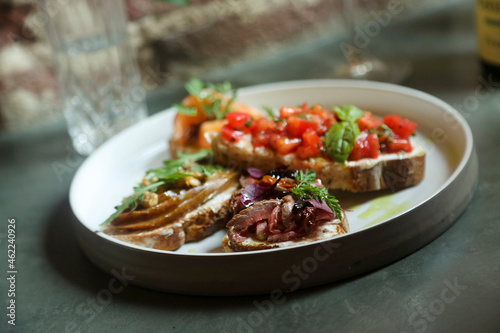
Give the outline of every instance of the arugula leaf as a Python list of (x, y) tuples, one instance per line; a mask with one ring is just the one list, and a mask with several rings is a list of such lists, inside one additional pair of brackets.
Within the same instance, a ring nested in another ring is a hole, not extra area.
[(178, 172), (182, 169), (186, 162), (190, 161), (192, 162), (196, 162), (212, 156), (212, 151), (208, 148), (192, 154), (188, 154), (178, 153), (178, 158), (164, 161), (164, 167), (152, 169), (146, 171), (146, 176), (151, 174), (160, 179), (167, 178), (174, 174)]
[[(109, 223), (125, 210), (128, 208), (132, 211), (136, 209), (139, 203), (141, 203), (144, 197), (144, 193), (148, 191), (157, 191), (158, 186), (165, 185), (181, 178), (192, 176), (192, 174), (180, 171), (183, 170), (183, 166), (188, 162), (196, 162), (212, 156), (213, 155), (211, 150), (199, 150), (201, 151), (191, 154), (186, 154), (178, 153), (178, 158), (176, 159), (164, 161), (165, 166), (161, 168), (151, 169), (146, 171), (146, 176), (151, 175), (159, 179), (152, 184), (144, 186), (138, 186), (134, 187), (134, 193), (130, 196), (124, 199), (121, 205), (115, 207), (116, 211), (100, 225), (104, 225)], [(207, 168), (204, 174), (207, 175), (212, 169), (215, 173), (216, 167), (210, 168), (210, 166), (206, 166)], [(196, 166), (192, 166), (191, 171), (195, 171)]]
[(306, 172), (298, 171), (294, 173), (294, 177), (297, 182), (297, 186), (290, 191), (300, 197), (306, 199), (313, 199), (319, 202), (324, 202), (329, 206), (339, 219), (340, 219), (342, 215), (340, 206), (338, 200), (334, 196), (329, 194), (326, 187), (319, 187), (315, 185), (316, 177), (316, 172), (312, 170), (306, 170)]
[(202, 173), (205, 177), (209, 177), (215, 173), (217, 171), (225, 171), (227, 170), (219, 166), (213, 165), (198, 165), (190, 168), (190, 170), (194, 172), (198, 172)]
[(332, 109), (337, 115), (341, 121), (356, 122), (365, 112), (357, 107), (353, 105), (345, 105), (341, 106), (336, 106), (332, 107)]
[(354, 146), (356, 138), (360, 132), (358, 125), (355, 123), (343, 121), (332, 125), (332, 126), (327, 133), (325, 140), (325, 144), (328, 155), (335, 161), (340, 163), (344, 163), (346, 161)]
[(116, 211), (111, 215), (103, 222), (99, 225), (105, 225), (109, 223), (122, 213), (125, 209), (130, 208), (130, 212), (136, 209), (138, 205), (137, 204), (137, 200), (142, 203), (144, 197), (144, 193), (148, 191), (155, 191), (160, 186), (165, 184), (165, 181), (159, 181), (152, 184), (145, 186), (140, 186), (134, 187), (134, 193), (130, 196), (124, 199), (121, 205), (115, 207)]

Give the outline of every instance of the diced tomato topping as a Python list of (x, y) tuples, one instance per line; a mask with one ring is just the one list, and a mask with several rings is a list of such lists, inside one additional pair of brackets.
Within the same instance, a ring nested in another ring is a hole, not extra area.
[(379, 154), (379, 149), (380, 147), (378, 137), (375, 133), (370, 134), (366, 132), (362, 132), (356, 139), (355, 144), (351, 153), (348, 160), (354, 161), (359, 160), (365, 158), (377, 158)]
[(280, 109), (280, 118), (287, 118), (290, 116), (297, 114), (301, 112), (301, 109), (296, 108), (294, 107), (286, 106), (282, 106)]
[(360, 130), (362, 131), (366, 130), (375, 129), (380, 125), (382, 124), (382, 121), (376, 117), (370, 112), (365, 112), (362, 117), (358, 119), (357, 123)]
[(226, 115), (226, 118), (228, 121), (229, 126), (233, 129), (239, 131), (244, 131), (248, 132), (252, 124), (252, 119), (251, 115), (245, 113), (239, 112), (231, 112)]
[(392, 138), (386, 142), (386, 144), (387, 152), (391, 153), (395, 153), (403, 151), (408, 153), (412, 151), (412, 147), (410, 142), (408, 139), (402, 138)]
[(401, 138), (408, 139), (410, 135), (414, 133), (417, 127), (417, 124), (407, 119), (403, 119), (400, 115), (388, 115), (383, 118), (383, 123), (387, 125), (391, 130)]
[(330, 112), (324, 109), (324, 108), (317, 104), (316, 104), (311, 108), (310, 113), (317, 115), (323, 119), (323, 120), (332, 119), (334, 118), (334, 116), (333, 112)]
[(259, 133), (259, 132), (268, 130), (272, 130), (276, 128), (276, 124), (274, 121), (264, 118), (260, 118), (254, 122), (256, 123), (254, 130), (255, 133)]
[(304, 119), (296, 117), (297, 116), (290, 116), (287, 120), (287, 127), (286, 127), (288, 134), (293, 137), (297, 137), (300, 138), (305, 131), (309, 129), (316, 131), (318, 128), (318, 123)]
[(297, 148), (296, 153), (299, 158), (305, 159), (319, 155), (322, 149), (321, 141), (317, 132), (311, 129), (308, 129), (303, 133), (302, 138), (302, 145)]
[(252, 143), (254, 147), (269, 147), (270, 145), (271, 139), (271, 135), (272, 135), (271, 131), (262, 131), (255, 133), (252, 137)]
[(221, 132), (222, 136), (228, 141), (233, 142), (238, 142), (242, 138), (245, 133), (242, 131), (234, 130), (231, 125), (227, 124), (222, 127)]
[[(222, 127), (221, 131), (224, 138), (231, 142), (238, 142), (246, 133), (252, 133), (252, 147), (263, 147), (273, 149), (276, 153), (284, 155), (294, 152), (300, 160), (318, 156), (323, 152), (323, 146), (322, 141), (332, 125), (339, 121), (334, 112), (327, 110), (317, 104), (310, 107), (305, 103), (297, 107), (284, 106), (280, 108), (279, 118), (273, 120), (263, 117), (256, 117), (244, 112), (232, 112), (227, 115), (227, 124)], [(359, 160), (365, 158), (377, 158), (381, 150), (386, 153), (411, 152), (412, 148), (409, 138), (418, 125), (398, 115), (387, 115), (382, 120), (376, 117), (370, 112), (366, 112), (356, 121), (361, 132), (356, 139), (353, 149), (348, 160)]]
[(289, 138), (283, 135), (278, 134), (276, 133), (271, 134), (270, 143), (271, 146), (278, 154), (285, 155), (294, 151), (301, 144), (302, 140), (299, 138)]

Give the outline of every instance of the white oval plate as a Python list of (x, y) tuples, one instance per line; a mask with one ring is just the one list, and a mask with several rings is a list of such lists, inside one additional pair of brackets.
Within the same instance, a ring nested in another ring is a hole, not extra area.
[(143, 248), (116, 240), (99, 231), (99, 224), (107, 218), (122, 198), (130, 194), (133, 186), (141, 179), (147, 169), (159, 166), (169, 155), (167, 142), (171, 135), (174, 111), (169, 110), (156, 114), (126, 130), (107, 142), (87, 158), (75, 175), (70, 190), (70, 203), (77, 220), (75, 225), (79, 244), (88, 257), (104, 270), (123, 272), (130, 277), (131, 283), (159, 290), (191, 294), (214, 295), (237, 295), (289, 291), (334, 281), (371, 270), (394, 261), (414, 251), (437, 237), (451, 225), (471, 200), (477, 181), (477, 161), (470, 129), (459, 113), (446, 103), (425, 93), (404, 87), (376, 82), (336, 80), (314, 80), (268, 84), (240, 89), (238, 100), (256, 107), (267, 106), (278, 108), (283, 105), (297, 105), (307, 102), (311, 104), (319, 103), (325, 106), (353, 104), (380, 116), (397, 113), (418, 123), (417, 140), (426, 148), (426, 163), (424, 180), (416, 186), (398, 191), (387, 190), (364, 194), (335, 193), (343, 208), (348, 210), (347, 215), (351, 229), (350, 233), (333, 239), (291, 248), (259, 251), (248, 253), (222, 253), (221, 242), (223, 230), (199, 242), (186, 244), (176, 251), (163, 251)]

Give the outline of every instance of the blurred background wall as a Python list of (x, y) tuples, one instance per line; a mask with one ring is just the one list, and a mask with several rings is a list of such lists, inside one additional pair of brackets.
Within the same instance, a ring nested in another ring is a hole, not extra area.
[[(343, 0), (192, 0), (189, 6), (179, 7), (161, 1), (147, 0), (126, 0), (129, 19), (129, 34), (141, 68), (144, 88), (148, 91), (152, 91), (169, 82), (183, 81), (190, 77), (201, 76), (209, 69), (243, 66), (249, 63), (272, 57), (278, 57), (312, 40), (323, 40), (331, 43), (343, 37), (347, 30), (342, 18)], [(57, 80), (54, 74), (51, 51), (43, 29), (47, 17), (37, 10), (36, 1), (22, 0), (0, 0), (0, 132), (16, 131), (52, 122), (61, 118), (62, 114), (58, 99)], [(375, 0), (405, 2), (405, 12), (398, 19), (446, 5), (454, 0)], [(54, 10), (63, 5), (67, 0), (54, 0)]]

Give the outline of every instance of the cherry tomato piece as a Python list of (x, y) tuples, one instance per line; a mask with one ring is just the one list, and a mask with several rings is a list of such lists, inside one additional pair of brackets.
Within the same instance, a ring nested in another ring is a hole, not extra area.
[(260, 118), (256, 120), (255, 123), (254, 133), (268, 130), (272, 130), (276, 128), (276, 123), (272, 120), (271, 120), (264, 118)]
[(252, 137), (252, 143), (254, 147), (269, 147), (270, 145), (271, 139), (271, 135), (272, 135), (271, 131), (262, 131), (255, 133)]
[(290, 116), (297, 114), (301, 112), (301, 109), (293, 108), (295, 107), (286, 106), (282, 106), (280, 109), (280, 118), (287, 118)]
[(305, 131), (309, 129), (316, 131), (318, 128), (318, 123), (304, 119), (293, 116), (290, 116), (287, 120), (287, 125), (286, 129), (289, 135), (293, 137), (297, 137), (300, 138)]
[(231, 112), (226, 115), (226, 119), (228, 120), (228, 124), (235, 130), (242, 131), (248, 131), (248, 130), (251, 126), (253, 121), (251, 115), (245, 113), (239, 112)]
[(377, 158), (379, 155), (379, 149), (380, 147), (378, 138), (375, 133), (370, 134), (366, 132), (362, 132), (356, 139), (355, 144), (351, 153), (348, 160), (355, 161), (365, 158)]
[(241, 140), (245, 133), (241, 131), (235, 130), (228, 124), (227, 124), (222, 127), (221, 132), (221, 133), (224, 138), (225, 139), (230, 142), (237, 142)]
[(302, 141), (300, 138), (289, 138), (285, 136), (279, 134), (273, 133), (271, 136), (270, 140), (270, 144), (273, 149), (279, 154), (284, 155), (288, 154), (294, 151), (297, 147), (301, 145)]
[(358, 119), (357, 123), (360, 130), (362, 131), (371, 129), (375, 129), (381, 125), (382, 121), (376, 117), (371, 114), (373, 113), (369, 112), (365, 112), (362, 117)]
[(414, 133), (417, 127), (417, 124), (407, 119), (403, 119), (400, 115), (388, 115), (383, 118), (383, 122), (396, 134), (401, 138), (408, 139), (412, 133)]
[(410, 142), (408, 139), (400, 138), (392, 138), (386, 143), (387, 151), (391, 153), (396, 153), (401, 152), (403, 151), (408, 153), (412, 151), (412, 147)]
[(297, 148), (296, 153), (297, 156), (302, 159), (305, 159), (318, 156), (321, 152), (322, 146), (321, 141), (316, 131), (309, 129), (304, 132), (302, 139), (302, 145)]

